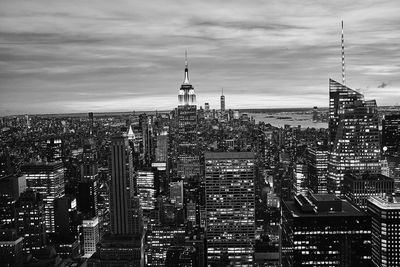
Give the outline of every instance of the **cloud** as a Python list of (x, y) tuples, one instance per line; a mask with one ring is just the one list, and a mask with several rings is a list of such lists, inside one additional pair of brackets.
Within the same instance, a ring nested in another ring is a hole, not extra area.
[(398, 47), (400, 16), (400, 4), (396, 1), (334, 1), (323, 3), (310, 0), (298, 2), (289, 0), (277, 1), (236, 1), (227, 3), (222, 1), (144, 1), (121, 0), (116, 3), (102, 0), (75, 1), (51, 1), (47, 0), (27, 1), (0, 0), (0, 106), (9, 113), (39, 113), (63, 110), (70, 112), (104, 108), (108, 110), (126, 108), (172, 109), (177, 103), (177, 93), (183, 78), (183, 57), (185, 48), (189, 50), (190, 79), (195, 88), (199, 103), (208, 102), (218, 104), (220, 88), (224, 86), (227, 99), (227, 107), (238, 108), (254, 105), (261, 108), (270, 106), (328, 106), (328, 79), (341, 77), (340, 22), (344, 18), (345, 24), (346, 81), (350, 87), (363, 88), (383, 80), (390, 81), (390, 86), (381, 87), (378, 94), (369, 89), (366, 98), (375, 97), (380, 104), (391, 104), (400, 93), (391, 89), (400, 87), (400, 52)]
[(384, 88), (389, 84), (382, 82), (382, 84), (378, 85), (377, 89), (378, 88)]

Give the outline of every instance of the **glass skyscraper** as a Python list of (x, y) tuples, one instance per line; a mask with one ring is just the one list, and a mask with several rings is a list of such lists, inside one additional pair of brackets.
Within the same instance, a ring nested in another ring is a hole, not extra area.
[(366, 172), (373, 173), (380, 173), (380, 142), (379, 135), (377, 106), (375, 100), (363, 101), (363, 95), (330, 79), (330, 97), (329, 120), (330, 145), (331, 149), (328, 167), (328, 191), (340, 196), (341, 192), (341, 185), (345, 173), (362, 173)]

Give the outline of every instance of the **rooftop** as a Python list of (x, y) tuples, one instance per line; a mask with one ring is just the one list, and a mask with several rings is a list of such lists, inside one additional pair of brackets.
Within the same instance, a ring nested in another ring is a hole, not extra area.
[(336, 196), (329, 194), (313, 194), (313, 195), (306, 197), (298, 195), (295, 199), (295, 201), (283, 201), (285, 206), (291, 211), (293, 217), (326, 217), (361, 216), (366, 215), (362, 210), (356, 207), (350, 203), (346, 200), (337, 198)]
[(356, 180), (371, 181), (375, 180), (376, 181), (393, 181), (393, 179), (384, 175), (380, 174), (365, 173), (360, 175), (350, 174), (346, 174), (344, 177), (344, 179)]
[(389, 197), (373, 196), (368, 199), (368, 201), (381, 209), (388, 210), (400, 210), (400, 197)]
[(204, 154), (206, 160), (213, 159), (254, 159), (255, 157), (255, 156), (254, 152), (207, 152)]

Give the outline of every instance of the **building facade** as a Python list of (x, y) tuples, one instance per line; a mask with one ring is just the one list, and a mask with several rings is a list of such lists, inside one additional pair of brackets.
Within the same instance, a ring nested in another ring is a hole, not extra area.
[(371, 260), (371, 220), (368, 215), (347, 201), (339, 199), (334, 194), (312, 194), (309, 196), (297, 195), (293, 201), (283, 201), (282, 206), (282, 215), (281, 254), (283, 267), (300, 266), (370, 266)]
[(205, 155), (205, 185), (206, 207), (206, 229), (207, 251), (207, 260), (209, 265), (217, 265), (221, 263), (225, 257), (235, 266), (253, 266), (253, 260), (255, 229), (255, 160), (254, 153), (250, 152), (207, 152)]
[(111, 143), (111, 173), (110, 196), (111, 233), (118, 235), (124, 235), (133, 233), (133, 203), (134, 190), (133, 167), (131, 148), (129, 147), (127, 136), (123, 133), (122, 135), (114, 136)]
[(329, 121), (330, 144), (331, 148), (328, 166), (328, 191), (337, 195), (341, 195), (341, 185), (345, 173), (357, 173), (361, 174), (366, 172), (373, 173), (380, 173), (380, 140), (378, 124), (378, 117), (377, 108), (375, 100), (363, 101), (363, 95), (330, 79), (330, 98)]
[(372, 260), (373, 266), (385, 267), (400, 266), (400, 246), (399, 242), (400, 236), (400, 199), (391, 197), (377, 197), (375, 196), (368, 199), (367, 204), (368, 212), (372, 219)]
[(55, 210), (54, 203), (55, 199), (59, 198), (63, 196), (65, 191), (64, 184), (64, 168), (62, 162), (33, 162), (35, 163), (30, 163), (21, 167), (21, 171), (25, 174), (27, 187), (32, 189), (36, 191), (42, 195), (45, 206), (45, 218), (46, 232), (51, 233), (55, 233)]

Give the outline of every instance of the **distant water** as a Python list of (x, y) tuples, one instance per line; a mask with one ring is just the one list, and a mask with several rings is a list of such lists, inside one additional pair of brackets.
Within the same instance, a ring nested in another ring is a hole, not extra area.
[(299, 113), (284, 112), (280, 113), (249, 113), (247, 114), (255, 119), (257, 123), (260, 121), (271, 124), (272, 126), (279, 127), (284, 127), (284, 125), (289, 125), (295, 127), (299, 125), (303, 128), (315, 128), (317, 129), (322, 128), (326, 129), (328, 126), (327, 122), (312, 122), (312, 113)]

